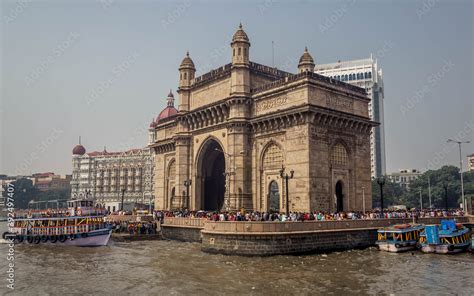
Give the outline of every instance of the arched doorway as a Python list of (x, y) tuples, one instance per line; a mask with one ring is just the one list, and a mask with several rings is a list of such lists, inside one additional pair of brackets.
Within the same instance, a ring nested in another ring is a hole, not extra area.
[(215, 139), (209, 139), (204, 145), (200, 154), (199, 159), (198, 174), (201, 179), (201, 209), (208, 211), (219, 211), (223, 209), (225, 198), (225, 184), (226, 180), (225, 175), (225, 157), (221, 146)]
[(336, 200), (336, 211), (339, 212), (343, 211), (344, 208), (343, 203), (343, 196), (344, 198), (343, 189), (343, 185), (342, 181), (338, 181), (336, 184), (335, 188)]
[(269, 209), (270, 211), (279, 212), (280, 208), (280, 196), (278, 183), (274, 180), (269, 184)]

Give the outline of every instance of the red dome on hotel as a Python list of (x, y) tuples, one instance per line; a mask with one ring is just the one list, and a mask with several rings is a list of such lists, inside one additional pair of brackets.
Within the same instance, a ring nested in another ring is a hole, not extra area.
[(73, 155), (83, 155), (87, 152), (86, 151), (85, 147), (80, 144), (79, 144), (75, 146), (72, 151)]

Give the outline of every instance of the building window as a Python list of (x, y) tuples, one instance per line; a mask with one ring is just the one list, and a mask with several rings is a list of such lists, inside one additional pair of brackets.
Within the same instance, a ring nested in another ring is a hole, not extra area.
[(371, 72), (368, 72), (368, 77), (369, 79), (372, 78)]
[(233, 50), (233, 56), (235, 56), (235, 47)]
[(267, 147), (263, 157), (263, 168), (264, 170), (269, 169), (280, 169), (283, 164), (283, 155), (281, 150), (276, 144), (272, 143)]
[(241, 53), (241, 48), (239, 46), (238, 50), (238, 54), (240, 57)]
[(247, 50), (248, 49), (244, 48), (244, 56), (248, 55), (247, 54)]
[(333, 164), (340, 165), (347, 165), (349, 162), (348, 154), (346, 148), (340, 142), (333, 147), (331, 155), (331, 160)]

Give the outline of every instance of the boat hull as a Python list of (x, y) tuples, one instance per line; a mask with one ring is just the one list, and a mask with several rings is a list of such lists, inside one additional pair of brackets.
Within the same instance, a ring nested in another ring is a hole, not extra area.
[(391, 243), (377, 243), (379, 250), (384, 251), (396, 253), (400, 252), (404, 252), (416, 249), (416, 243), (406, 245), (397, 247), (395, 244)]
[(448, 254), (454, 254), (462, 252), (468, 249), (469, 248), (469, 244), (465, 243), (467, 244), (462, 244), (454, 246), (450, 245), (443, 244), (441, 245), (434, 245), (422, 244), (421, 251), (425, 253), (429, 253)]
[(105, 246), (108, 244), (112, 231), (111, 229), (102, 229), (100, 230), (95, 230), (88, 233), (85, 237), (80, 234), (73, 238), (74, 239), (68, 238), (62, 242), (59, 239), (53, 242), (49, 239), (45, 242), (42, 241), (38, 242), (28, 242), (25, 240), (21, 243), (25, 244), (34, 245), (40, 244), (45, 245), (69, 246), (88, 247), (92, 247)]

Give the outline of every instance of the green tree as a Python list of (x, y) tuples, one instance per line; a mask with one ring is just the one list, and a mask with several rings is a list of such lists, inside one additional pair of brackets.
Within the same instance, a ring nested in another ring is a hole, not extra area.
[[(406, 191), (398, 184), (394, 182), (387, 178), (386, 177), (385, 184), (383, 187), (384, 193), (384, 208), (394, 205), (404, 204), (406, 203), (401, 203), (402, 198)], [(381, 206), (381, 200), (380, 187), (376, 180), (372, 180), (372, 199), (374, 208)]]
[[(29, 202), (37, 196), (38, 192), (37, 188), (34, 187), (32, 181), (26, 178), (22, 178), (12, 182), (14, 189), (14, 204), (15, 208), (20, 209), (27, 209)], [(2, 196), (6, 197), (8, 192), (4, 191)]]

